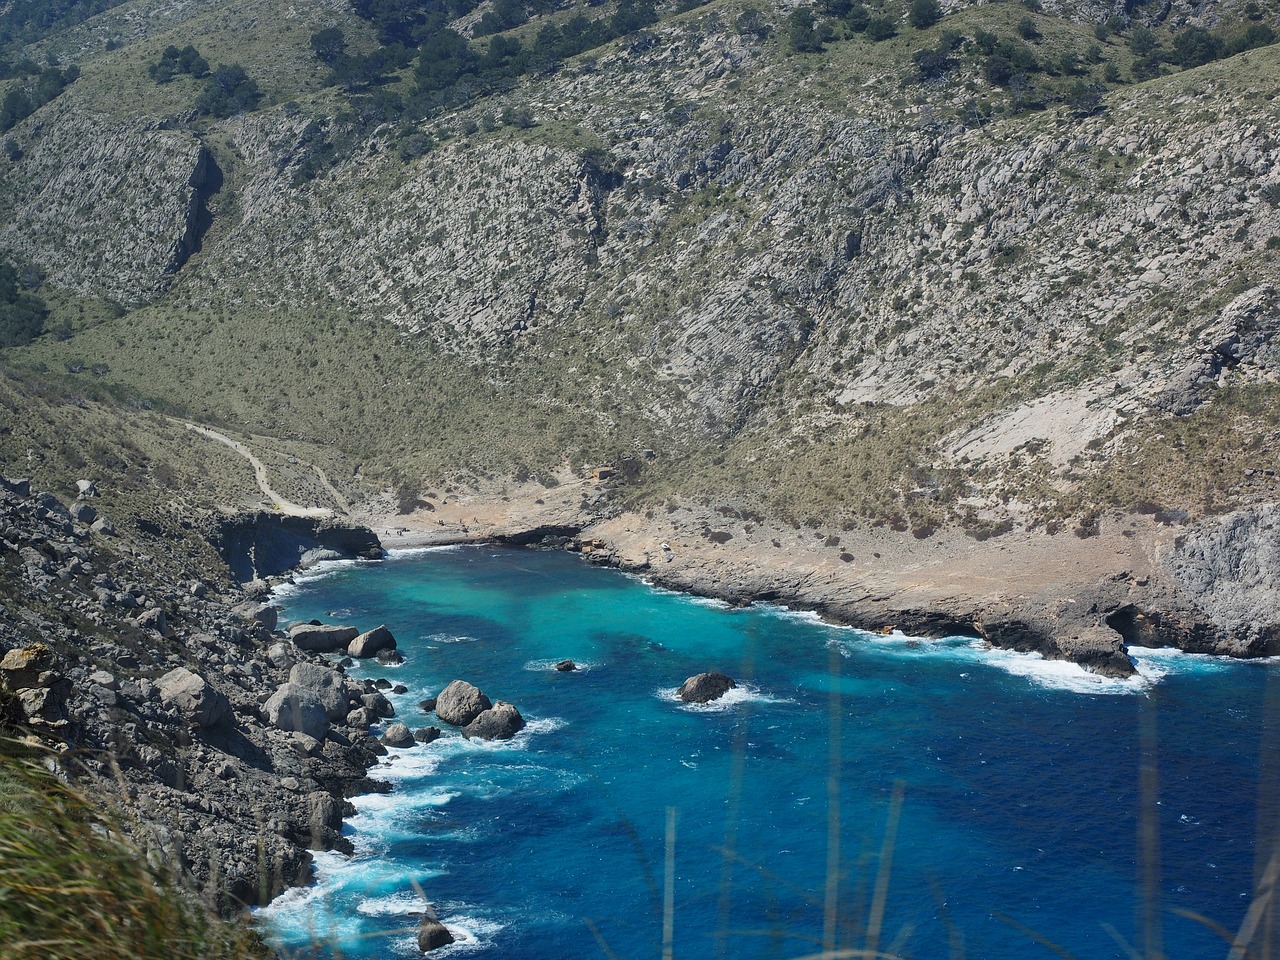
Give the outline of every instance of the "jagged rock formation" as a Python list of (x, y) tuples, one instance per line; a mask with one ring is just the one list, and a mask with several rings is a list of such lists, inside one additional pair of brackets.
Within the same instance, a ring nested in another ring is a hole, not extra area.
[[(281, 636), (270, 632), (259, 604), (249, 604), (224, 572), (188, 569), (181, 576), (73, 519), (56, 496), (32, 491), (27, 481), (4, 481), (0, 493), (0, 716), (66, 749), (65, 773), (108, 798), (124, 784), (133, 815), (119, 821), (145, 848), (190, 876), (226, 907), (256, 903), (309, 876), (309, 850), (346, 846), (340, 834), (347, 790), (372, 786), (363, 773), (373, 760), (365, 716), (347, 716), (349, 700), (373, 694), (363, 688), (347, 689), (339, 672), (294, 647), (287, 659), (271, 655)], [(270, 701), (260, 710), (261, 695), (276, 684), (316, 697), (319, 724), (276, 724)], [(331, 726), (320, 694), (342, 690), (342, 709)]]

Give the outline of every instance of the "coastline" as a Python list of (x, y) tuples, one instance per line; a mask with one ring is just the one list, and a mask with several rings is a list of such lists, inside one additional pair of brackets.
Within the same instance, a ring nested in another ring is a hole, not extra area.
[[(1174, 526), (1139, 513), (1105, 517), (1093, 534), (1014, 532), (982, 541), (945, 529), (923, 540), (882, 527), (846, 531), (800, 528), (725, 508), (684, 502), (642, 512), (610, 509), (609, 485), (580, 481), (554, 488), (529, 485), (492, 492), (460, 492), (408, 515), (369, 515), (361, 519), (392, 549), (486, 542), (574, 550), (591, 562), (638, 574), (661, 587), (741, 605), (767, 601), (818, 614), (827, 621), (875, 632), (924, 636), (965, 635), (983, 639), (994, 647), (1068, 661), (1105, 676), (1126, 677), (1135, 672), (1129, 646), (1249, 658), (1280, 654), (1280, 612), (1269, 599), (1266, 562), (1276, 563), (1267, 545), (1275, 508), (1265, 507), (1204, 521), (1199, 527)], [(1235, 585), (1236, 604), (1223, 606), (1216, 594), (1193, 589), (1219, 583), (1217, 569), (1238, 570), (1242, 554), (1255, 565), (1261, 551), (1263, 568), (1250, 583)], [(1185, 571), (1188, 555), (1210, 570)]]

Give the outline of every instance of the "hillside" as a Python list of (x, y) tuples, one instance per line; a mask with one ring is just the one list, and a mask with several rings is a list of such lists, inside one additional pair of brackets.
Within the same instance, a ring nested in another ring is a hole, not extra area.
[[(263, 677), (280, 680), (269, 628), (234, 626), (243, 580), (283, 570), (229, 544), (279, 514), (346, 515), (417, 542), (495, 537), (554, 541), (677, 587), (730, 598), (787, 600), (871, 629), (959, 630), (1122, 675), (1134, 642), (1251, 657), (1280, 651), (1280, 551), (1274, 521), (1280, 451), (1280, 43), (1280, 2), (972, 2), (713, 0), (709, 4), (620, 2), (281, 3), (274, 0), (66, 1), (38, 22), (11, 5), (0, 21), (0, 476), (30, 478), (34, 493), (5, 501), (16, 518), (45, 491), (70, 504), (88, 477), (112, 532), (69, 524), (60, 534), (157, 588), (178, 630), (154, 665), (222, 671), (225, 658), (190, 639), (238, 629)], [(32, 569), (37, 535), (14, 519), (4, 571), (0, 647), (23, 647), (38, 622), (56, 634), (61, 657), (117, 621), (21, 615), (34, 576), (72, 584), (64, 604), (91, 603), (90, 581), (52, 546)], [(314, 791), (338, 795), (361, 744), (298, 761), (261, 723), (248, 680), (224, 664), (257, 744), (315, 772)], [(185, 603), (181, 585), (200, 580), (218, 603)], [(171, 764), (204, 771), (207, 759), (188, 751)], [(229, 840), (243, 888), (253, 869)]]

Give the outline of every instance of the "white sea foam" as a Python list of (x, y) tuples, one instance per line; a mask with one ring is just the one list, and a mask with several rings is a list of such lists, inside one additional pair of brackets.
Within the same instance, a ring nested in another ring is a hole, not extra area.
[(678, 697), (678, 687), (658, 689), (655, 694), (659, 699), (675, 703), (681, 709), (693, 712), (709, 713), (730, 711), (747, 704), (767, 704), (790, 703), (795, 701), (766, 694), (753, 684), (740, 682), (736, 687), (730, 689), (717, 699), (706, 703), (686, 703)]
[(412, 547), (399, 547), (389, 548), (385, 550), (387, 560), (409, 559), (435, 553), (460, 551), (462, 545), (454, 544), (443, 544), (441, 545), (431, 545)]
[[(564, 658), (550, 659), (530, 660), (523, 665), (523, 670), (534, 672), (543, 672), (552, 671), (558, 663), (563, 662)], [(603, 665), (599, 662), (574, 660), (575, 670), (570, 672), (587, 672)]]
[(429, 643), (434, 643), (447, 644), (469, 642), (477, 642), (478, 638), (467, 635), (457, 635), (445, 633), (435, 633), (427, 635), (422, 635), (420, 639)]

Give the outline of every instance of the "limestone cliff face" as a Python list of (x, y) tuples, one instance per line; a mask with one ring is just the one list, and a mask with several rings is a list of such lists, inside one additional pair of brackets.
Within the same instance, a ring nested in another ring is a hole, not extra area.
[(201, 204), (216, 174), (208, 153), (193, 134), (144, 118), (122, 121), (80, 113), (72, 106), (55, 103), (20, 126), (16, 132), (22, 156), (5, 177), (13, 210), (0, 235), (1, 246), (37, 263), (54, 283), (85, 295), (107, 297), (130, 305), (152, 300), (165, 289), (171, 277), (199, 246), (202, 231)]
[[(720, 438), (815, 407), (823, 411), (799, 431), (844, 430), (872, 405), (945, 404), (954, 391), (1008, 381), (1018, 404), (949, 451), (973, 459), (1034, 437), (1045, 402), (1066, 414), (1050, 455), (1058, 465), (1143, 411), (1193, 409), (1220, 380), (1273, 378), (1275, 363), (1214, 358), (1213, 338), (1249, 310), (1251, 330), (1273, 329), (1280, 186), (1275, 145), (1280, 54), (1274, 46), (1108, 95), (1105, 112), (1085, 119), (1063, 107), (966, 127), (946, 118), (960, 92), (926, 93), (904, 106), (901, 73), (876, 61), (836, 93), (728, 17), (711, 11), (668, 23), (431, 124), (441, 143), (424, 157), (402, 159), (396, 130), (384, 126), (337, 150), (338, 163), (308, 180), (307, 163), (350, 133), (329, 102), (291, 103), (210, 125), (193, 117), (107, 119), (80, 83), (17, 129), (22, 158), (0, 168), (11, 199), (0, 247), (34, 260), (58, 286), (133, 303), (160, 300), (180, 269), (179, 310), (198, 304), (286, 311), (333, 307), (383, 321), (427, 350), (447, 352), (493, 382), (521, 376), (569, 346), (654, 403), (655, 418), (682, 416)], [(222, 175), (200, 138), (216, 144), (229, 178), (205, 243), (205, 205)], [(528, 107), (536, 124), (529, 130), (486, 122), (506, 106)], [(1071, 16), (1091, 20), (1116, 6), (1074, 4)], [(1180, 2), (1168, 16), (1209, 17), (1208, 6)]]

